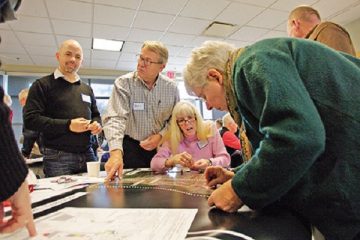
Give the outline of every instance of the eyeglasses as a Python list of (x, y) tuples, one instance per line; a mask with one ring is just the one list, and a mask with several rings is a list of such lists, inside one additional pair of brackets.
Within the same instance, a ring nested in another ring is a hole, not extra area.
[(139, 53), (137, 56), (136, 54), (138, 62), (142, 61), (145, 66), (148, 66), (152, 64), (162, 64), (162, 62), (157, 62), (149, 60), (151, 59), (147, 59), (143, 58)]
[(177, 124), (181, 126), (183, 126), (187, 123), (191, 123), (189, 124), (195, 123), (193, 122), (197, 119), (194, 117), (190, 117), (186, 118), (177, 120)]

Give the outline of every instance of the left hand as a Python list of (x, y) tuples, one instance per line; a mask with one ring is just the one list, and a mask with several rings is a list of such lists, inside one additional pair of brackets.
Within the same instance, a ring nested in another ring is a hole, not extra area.
[(0, 205), (0, 233), (10, 233), (14, 231), (23, 227), (26, 227), (28, 231), (30, 237), (36, 236), (36, 230), (33, 218), (33, 213), (32, 213), (30, 197), (29, 189), (26, 179), (17, 191), (17, 192), (12, 195), (9, 199), (11, 204), (12, 216), (8, 221), (3, 221), (4, 216), (3, 204)]
[(99, 134), (102, 130), (102, 128), (100, 124), (96, 121), (94, 121), (88, 125), (87, 129), (90, 130), (93, 135)]
[(140, 142), (140, 146), (144, 149), (148, 151), (152, 151), (153, 150), (157, 147), (161, 140), (162, 136), (159, 134), (155, 134), (150, 136), (144, 140)]
[(210, 161), (207, 159), (200, 159), (196, 161), (195, 161), (191, 167), (192, 170), (203, 170), (207, 168), (209, 165), (210, 167)]
[(231, 212), (229, 213), (235, 212), (244, 205), (244, 204), (234, 191), (231, 184), (231, 180), (229, 180), (226, 182), (220, 187), (213, 192), (210, 196), (208, 200), (208, 205), (210, 206), (214, 206), (226, 212)]

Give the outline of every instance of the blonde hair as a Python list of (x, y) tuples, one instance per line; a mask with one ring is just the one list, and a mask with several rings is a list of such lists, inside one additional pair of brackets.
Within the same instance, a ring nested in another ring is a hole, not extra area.
[(27, 97), (29, 92), (29, 88), (25, 88), (27, 89), (23, 89), (19, 92), (18, 97), (19, 101), (20, 101), (25, 98), (26, 100)]
[(291, 12), (289, 15), (289, 19), (300, 19), (304, 21), (311, 22), (313, 21), (313, 17), (316, 16), (317, 20), (321, 21), (321, 18), (319, 12), (313, 8), (312, 7), (303, 5), (304, 6), (300, 6), (291, 11)]
[(168, 129), (164, 135), (162, 142), (168, 142), (171, 150), (172, 154), (176, 154), (180, 143), (184, 138), (183, 134), (177, 122), (177, 117), (181, 115), (196, 117), (196, 133), (198, 140), (202, 141), (207, 139), (215, 134), (213, 124), (213, 122), (209, 121), (204, 121), (200, 113), (197, 109), (192, 103), (185, 101), (179, 101), (175, 106), (172, 112), (172, 115)]
[(223, 123), (223, 126), (228, 127), (226, 126), (230, 126), (228, 125), (233, 122), (235, 123), (233, 118), (231, 117), (230, 113), (226, 113), (223, 117), (222, 119)]
[(224, 73), (226, 72), (226, 65), (229, 59), (230, 53), (237, 49), (232, 45), (225, 42), (217, 41), (205, 41), (201, 47), (193, 49), (189, 60), (183, 72), (184, 81), (187, 92), (191, 95), (195, 95), (193, 91), (194, 88), (204, 87), (207, 83), (207, 74), (209, 69), (213, 68), (218, 70), (219, 72)]
[(147, 49), (160, 55), (160, 61), (162, 64), (166, 64), (168, 60), (168, 50), (164, 44), (158, 41), (145, 41), (142, 46), (141, 49)]

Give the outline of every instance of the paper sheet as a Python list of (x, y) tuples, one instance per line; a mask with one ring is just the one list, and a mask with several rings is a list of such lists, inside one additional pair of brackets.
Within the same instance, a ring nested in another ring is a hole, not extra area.
[[(132, 208), (128, 209), (124, 208), (115, 209), (103, 208), (65, 208), (36, 220), (36, 224), (38, 235), (34, 239), (52, 239), (59, 239), (74, 240), (82, 239), (91, 240), (110, 239), (133, 240), (148, 240), (153, 239), (184, 240), (198, 209), (138, 209)], [(27, 239), (27, 232), (23, 230), (2, 239)]]

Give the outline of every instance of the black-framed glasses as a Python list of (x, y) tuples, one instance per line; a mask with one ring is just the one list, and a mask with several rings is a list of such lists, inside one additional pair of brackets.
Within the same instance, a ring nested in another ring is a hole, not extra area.
[(178, 125), (183, 126), (187, 123), (190, 123), (191, 124), (195, 122), (196, 118), (197, 117), (189, 117), (187, 118), (179, 119), (176, 121)]
[(150, 59), (144, 58), (139, 54), (136, 55), (137, 57), (138, 62), (142, 61), (145, 66), (150, 66), (152, 64), (162, 64), (162, 62), (151, 61)]

